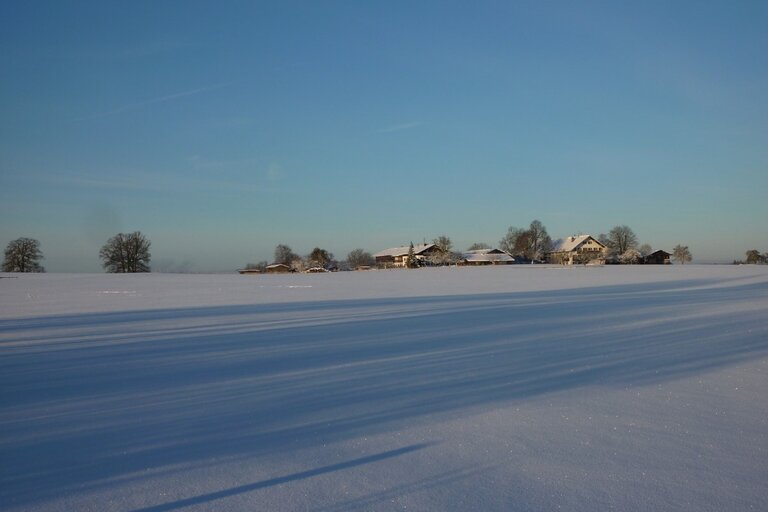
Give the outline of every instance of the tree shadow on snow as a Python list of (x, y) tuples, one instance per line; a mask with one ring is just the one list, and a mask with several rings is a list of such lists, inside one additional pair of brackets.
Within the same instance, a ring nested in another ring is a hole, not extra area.
[[(47, 317), (1, 321), (0, 383), (2, 387), (0, 497), (4, 503), (21, 507), (68, 495), (199, 467), (214, 457), (219, 460), (261, 457), (394, 430), (443, 417), (457, 417), (499, 405), (588, 386), (624, 387), (682, 378), (768, 354), (765, 315), (766, 284), (713, 283), (708, 281), (681, 281), (542, 292), (215, 307)], [(145, 510), (168, 510), (263, 488), (269, 480)], [(416, 446), (361, 458), (356, 463), (367, 464), (415, 450)], [(293, 480), (342, 469), (342, 463), (295, 474)]]
[(428, 447), (432, 443), (421, 443), (372, 455), (308, 470), (263, 481), (239, 486), (155, 506), (139, 509), (133, 512), (165, 512), (221, 499), (274, 486), (288, 483), (325, 474), (357, 467), (393, 458)]

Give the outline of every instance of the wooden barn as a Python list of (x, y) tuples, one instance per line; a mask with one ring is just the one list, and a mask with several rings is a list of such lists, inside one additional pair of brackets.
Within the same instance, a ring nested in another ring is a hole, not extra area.
[(658, 250), (644, 257), (642, 261), (645, 264), (657, 264), (661, 265), (666, 264), (671, 264), (671, 253), (662, 250)]

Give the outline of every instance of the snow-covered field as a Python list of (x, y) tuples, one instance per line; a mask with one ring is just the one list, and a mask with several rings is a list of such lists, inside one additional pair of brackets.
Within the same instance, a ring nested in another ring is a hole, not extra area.
[(768, 509), (768, 266), (700, 266), (575, 268), (517, 266), (505, 268), (463, 268), (281, 276), (199, 275), (21, 275), (0, 281), (0, 510), (101, 511), (249, 510), (280, 511), (432, 510), (513, 511), (543, 510), (736, 511)]

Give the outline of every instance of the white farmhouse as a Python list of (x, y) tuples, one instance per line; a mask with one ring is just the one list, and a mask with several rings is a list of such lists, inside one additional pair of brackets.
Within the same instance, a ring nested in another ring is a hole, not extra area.
[(577, 263), (584, 263), (592, 261), (599, 261), (604, 259), (606, 254), (606, 246), (590, 235), (581, 235), (577, 236), (570, 236), (555, 242), (553, 249), (548, 255), (548, 260), (552, 263), (570, 264)]

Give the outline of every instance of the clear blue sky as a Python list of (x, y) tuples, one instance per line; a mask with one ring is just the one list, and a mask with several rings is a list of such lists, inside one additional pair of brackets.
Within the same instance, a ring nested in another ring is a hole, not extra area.
[(508, 2), (389, 1), (375, 2), (280, 2), (9, 2), (0, 17), (0, 245), (23, 235), (40, 239), (48, 271), (101, 271), (98, 249), (114, 233), (140, 230), (151, 239), (155, 270), (229, 271), (250, 262), (271, 259), (275, 245), (285, 243), (302, 255), (319, 245), (341, 258), (358, 246), (371, 252), (447, 234), (459, 250), (477, 241), (495, 245), (510, 226), (522, 227), (539, 218), (554, 238), (581, 233), (599, 234), (618, 224), (630, 225), (642, 241), (669, 251), (677, 242), (689, 246), (696, 262), (732, 261), (751, 248), (768, 251), (768, 2)]

